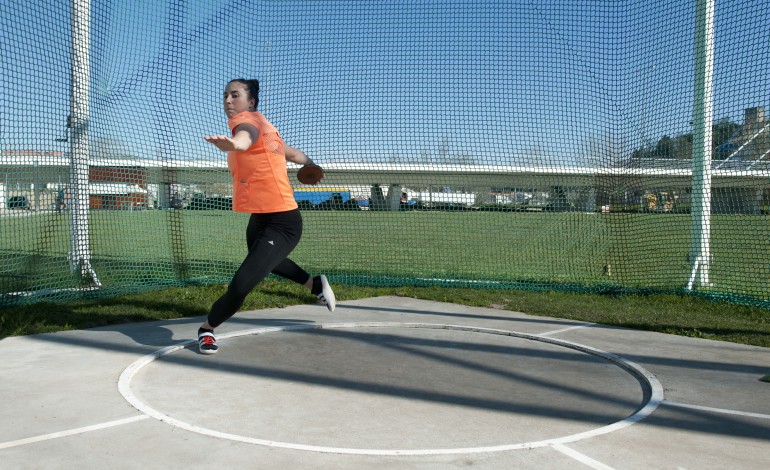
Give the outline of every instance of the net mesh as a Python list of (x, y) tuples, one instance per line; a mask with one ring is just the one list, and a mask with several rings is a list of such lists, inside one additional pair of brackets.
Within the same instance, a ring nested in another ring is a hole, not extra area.
[[(599, 1), (357, 0), (353, 1), (115, 0), (14, 0), (2, 2), (0, 144), (0, 305), (122, 294), (174, 285), (227, 283), (245, 255), (246, 214), (231, 212), (231, 182), (224, 156), (201, 136), (228, 132), (221, 99), (225, 84), (232, 78), (258, 78), (261, 83), (259, 110), (278, 128), (287, 144), (302, 149), (326, 170), (326, 177), (317, 188), (299, 185), (293, 164), (288, 169), (305, 222), (303, 239), (291, 257), (311, 273), (326, 273), (333, 282), (360, 285), (439, 285), (587, 291), (683, 291), (770, 306), (770, 208), (769, 70), (767, 0), (718, 1), (713, 14), (713, 68), (709, 67), (709, 114), (698, 114), (698, 5), (707, 1)], [(700, 124), (710, 138), (706, 161), (696, 160)], [(708, 172), (705, 184), (698, 184), (699, 161)], [(705, 187), (706, 205), (697, 197)]]

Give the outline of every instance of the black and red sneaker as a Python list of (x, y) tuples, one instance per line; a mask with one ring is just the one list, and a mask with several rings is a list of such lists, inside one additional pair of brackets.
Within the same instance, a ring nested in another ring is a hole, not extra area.
[(218, 346), (214, 334), (210, 332), (204, 332), (198, 335), (198, 339), (199, 351), (203, 354), (215, 354), (218, 350)]

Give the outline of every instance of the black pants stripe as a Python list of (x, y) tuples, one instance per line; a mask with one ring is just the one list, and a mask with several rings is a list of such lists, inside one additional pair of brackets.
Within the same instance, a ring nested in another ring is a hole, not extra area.
[(225, 293), (214, 303), (208, 316), (208, 322), (214, 329), (235, 314), (242, 305), (247, 295), (263, 280), (271, 273), (275, 274), (301, 284), (306, 283), (310, 277), (308, 273), (287, 257), (300, 241), (302, 233), (302, 219), (299, 209), (286, 212), (263, 214), (251, 214), (247, 229), (247, 237), (248, 254), (236, 272)]

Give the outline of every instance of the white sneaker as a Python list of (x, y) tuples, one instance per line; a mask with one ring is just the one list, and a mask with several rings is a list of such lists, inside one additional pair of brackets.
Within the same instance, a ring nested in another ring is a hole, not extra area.
[(325, 304), (330, 312), (334, 311), (336, 307), (336, 298), (334, 293), (329, 284), (327, 279), (325, 275), (320, 275), (320, 279), (322, 284), (322, 292), (316, 295), (321, 303)]

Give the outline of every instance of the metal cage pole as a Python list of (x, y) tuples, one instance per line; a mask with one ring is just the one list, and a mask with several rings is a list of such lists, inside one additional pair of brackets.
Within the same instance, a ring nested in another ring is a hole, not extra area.
[(90, 82), (90, 0), (72, 0), (72, 46), (70, 117), (69, 121), (71, 154), (70, 167), (70, 249), (69, 260), (72, 273), (97, 286), (101, 285), (91, 265), (91, 258), (89, 232), (89, 140), (88, 132), (89, 124)]
[(690, 291), (696, 283), (704, 287), (710, 287), (709, 273), (710, 269), (711, 189), (713, 98), (714, 28), (714, 0), (696, 0), (695, 32), (694, 49), (695, 54), (694, 69), (694, 96), (693, 121), (691, 233), (691, 274), (687, 287)]

